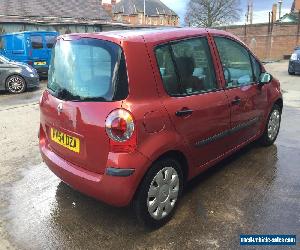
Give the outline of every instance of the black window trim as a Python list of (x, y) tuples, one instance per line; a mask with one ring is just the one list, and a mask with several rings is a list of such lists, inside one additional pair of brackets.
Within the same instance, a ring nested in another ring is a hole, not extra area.
[[(254, 74), (254, 77), (256, 78), (255, 71), (252, 58), (253, 56), (253, 58), (258, 65), (259, 65), (260, 69), (260, 74), (261, 74), (263, 73), (262, 66), (260, 62), (253, 54), (249, 49), (249, 52), (251, 61)], [(255, 79), (256, 81), (257, 85), (259, 82), (259, 76), (258, 79)]]
[[(155, 57), (156, 62), (156, 66), (159, 72), (163, 87), (167, 95), (171, 97), (178, 98), (193, 96), (195, 96), (223, 91), (224, 90), (221, 85), (221, 84), (218, 79), (217, 74), (216, 67), (213, 60), (213, 55), (211, 46), (210, 46), (208, 34), (204, 34), (206, 35), (199, 35), (181, 38), (179, 39), (173, 40), (156, 45), (153, 49)], [(192, 40), (204, 38), (205, 38), (207, 42), (210, 54), (211, 60), (213, 67), (213, 71), (215, 75), (215, 77), (217, 88), (213, 90), (204, 91), (199, 93), (183, 94), (172, 94), (172, 95), (168, 93), (163, 82), (163, 78), (161, 73), (159, 69), (159, 66), (158, 61), (156, 55), (156, 50), (162, 47), (167, 46), (171, 55), (172, 61), (174, 65), (175, 73), (179, 81), (179, 85), (181, 89), (182, 87), (182, 82), (180, 78), (176, 63), (175, 62), (174, 53), (171, 46), (172, 45), (182, 42)]]
[[(213, 41), (216, 48), (217, 54), (222, 67), (222, 71), (224, 79), (225, 81), (225, 76), (223, 67), (219, 51), (216, 43), (215, 38), (224, 38), (232, 41), (238, 44), (244, 48), (248, 53), (251, 65), (253, 77), (256, 78), (254, 73), (254, 69), (251, 57), (251, 54), (259, 64), (261, 71), (261, 73), (263, 73), (262, 66), (260, 62), (257, 58), (252, 52), (249, 48), (242, 43), (236, 39), (235, 39), (232, 37), (224, 35), (212, 35)], [(227, 90), (239, 88), (247, 86), (256, 85), (260, 84), (259, 83), (258, 80), (260, 79), (254, 79), (256, 80), (249, 83), (250, 84), (245, 84), (241, 86), (237, 86), (227, 87), (226, 85), (226, 81), (225, 84), (224, 89)]]

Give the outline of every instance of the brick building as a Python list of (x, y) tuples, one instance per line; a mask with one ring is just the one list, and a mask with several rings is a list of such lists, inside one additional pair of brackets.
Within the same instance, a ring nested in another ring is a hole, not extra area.
[(18, 0), (0, 0), (0, 33), (7, 33), (36, 30), (49, 30), (47, 31), (56, 30), (61, 34), (75, 32), (86, 32), (103, 31), (108, 25), (110, 29), (112, 20), (111, 16), (99, 5), (99, 0)]
[(300, 11), (300, 1), (298, 0), (294, 0), (292, 7), (292, 12), (296, 12)]
[(174, 11), (169, 8), (159, 0), (145, 0), (145, 14), (144, 11), (144, 0), (121, 0), (116, 3), (112, 3), (112, 16), (114, 21), (125, 23), (129, 23), (135, 25), (142, 25), (165, 26), (179, 26), (179, 17)]

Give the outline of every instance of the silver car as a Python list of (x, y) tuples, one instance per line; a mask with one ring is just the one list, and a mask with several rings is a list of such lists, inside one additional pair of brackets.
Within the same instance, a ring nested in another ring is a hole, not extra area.
[(9, 60), (9, 59), (1, 55), (0, 56), (0, 90), (6, 90), (11, 93), (16, 94), (24, 92), (26, 89), (38, 87), (39, 85), (39, 77), (36, 70), (32, 67), (24, 63)]

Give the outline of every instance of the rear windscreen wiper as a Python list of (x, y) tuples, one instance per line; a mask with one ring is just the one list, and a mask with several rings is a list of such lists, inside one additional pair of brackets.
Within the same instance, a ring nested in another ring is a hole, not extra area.
[(68, 101), (80, 101), (80, 97), (78, 96), (73, 95), (71, 92), (66, 89), (62, 88), (58, 88), (56, 92), (57, 98), (62, 99)]
[(58, 88), (55, 93), (56, 97), (63, 100), (68, 101), (81, 102), (105, 102), (109, 101), (107, 100), (103, 97), (81, 97), (77, 95), (73, 95), (71, 92), (66, 89), (62, 88)]
[(107, 100), (105, 98), (101, 97), (87, 97), (83, 98), (80, 98), (81, 101), (94, 102), (107, 102)]

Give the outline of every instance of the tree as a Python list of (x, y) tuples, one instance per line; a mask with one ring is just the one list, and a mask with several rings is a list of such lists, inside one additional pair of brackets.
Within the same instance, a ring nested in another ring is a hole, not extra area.
[(240, 0), (190, 0), (188, 4), (187, 11), (185, 18), (185, 23), (187, 26), (200, 27), (210, 27), (222, 25), (227, 24), (240, 20), (241, 11), (240, 6)]

